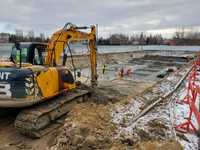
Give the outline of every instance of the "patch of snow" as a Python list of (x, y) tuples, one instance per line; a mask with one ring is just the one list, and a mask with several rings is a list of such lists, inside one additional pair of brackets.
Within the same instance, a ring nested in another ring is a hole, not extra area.
[(172, 82), (176, 82), (180, 79), (176, 76), (169, 76), (168, 75), (167, 80)]
[(187, 139), (187, 141), (182, 139), (179, 139), (179, 141), (184, 148), (184, 150), (198, 150), (198, 137), (194, 135), (190, 134), (184, 134)]
[(126, 123), (130, 123), (132, 118), (133, 118), (141, 111), (140, 109), (143, 103), (137, 99), (136, 101), (136, 99), (132, 99), (130, 103), (125, 107), (123, 105), (119, 105), (117, 109), (112, 113), (113, 123), (120, 125), (119, 126), (119, 130), (118, 128), (119, 134), (121, 133), (125, 133), (127, 135), (132, 135), (132, 126), (127, 125)]
[(113, 121), (115, 123), (119, 124), (124, 120), (122, 119), (126, 116), (128, 118), (133, 117), (141, 111), (140, 108), (142, 106), (142, 102), (138, 101), (134, 99), (128, 104), (128, 107), (118, 106), (118, 107), (115, 112), (112, 113)]
[[(179, 138), (179, 142), (181, 143), (184, 148), (184, 150), (197, 150), (198, 148), (198, 137), (194, 134), (184, 134), (184, 135), (187, 139), (187, 140)], [(175, 120), (176, 120), (175, 124), (178, 125), (182, 123), (185, 123), (183, 122), (187, 120), (184, 118), (187, 118), (189, 114), (189, 109), (188, 105), (182, 104), (176, 104), (176, 110), (175, 108), (176, 113)], [(192, 123), (197, 127), (198, 127), (197, 122), (194, 115), (192, 115)]]

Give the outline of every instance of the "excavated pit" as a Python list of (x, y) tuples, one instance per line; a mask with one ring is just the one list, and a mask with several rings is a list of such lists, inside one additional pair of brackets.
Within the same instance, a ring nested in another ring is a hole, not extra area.
[[(101, 85), (104, 86), (105, 82), (107, 83), (111, 81), (115, 83), (117, 87), (117, 82), (123, 82), (120, 80), (121, 81), (117, 80), (120, 78), (119, 75), (120, 69), (124, 69), (125, 72), (127, 69), (131, 69), (131, 73), (128, 75), (123, 76), (121, 79), (131, 83), (132, 84), (140, 86), (138, 83), (142, 85), (143, 83), (151, 85), (154, 84), (159, 81), (166, 76), (171, 72), (174, 72), (179, 69), (184, 65), (188, 63), (191, 59), (190, 57), (167, 56), (151, 55), (145, 55), (144, 57), (138, 58), (129, 59), (128, 61), (122, 62), (117, 62), (113, 64), (104, 64), (106, 65), (104, 74), (102, 70), (103, 70), (101, 65), (98, 66), (98, 70), (99, 80)], [(83, 68), (82, 70), (81, 68), (82, 78), (79, 79), (84, 83), (89, 84), (90, 80), (87, 79), (90, 78), (90, 72), (88, 68)]]

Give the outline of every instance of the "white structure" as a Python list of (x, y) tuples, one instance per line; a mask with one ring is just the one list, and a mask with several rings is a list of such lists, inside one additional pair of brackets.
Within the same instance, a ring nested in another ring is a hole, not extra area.
[(16, 36), (19, 37), (23, 37), (23, 30), (19, 29), (16, 29), (15, 32), (16, 32)]
[(8, 43), (9, 41), (10, 34), (8, 33), (0, 33), (0, 43)]

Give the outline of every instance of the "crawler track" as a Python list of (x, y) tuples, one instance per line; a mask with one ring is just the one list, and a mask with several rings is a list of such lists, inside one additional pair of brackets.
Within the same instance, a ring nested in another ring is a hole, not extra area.
[(88, 95), (88, 91), (84, 90), (76, 90), (72, 92), (68, 92), (67, 94), (58, 97), (53, 100), (50, 100), (45, 102), (26, 109), (20, 112), (17, 117), (15, 121), (15, 128), (21, 133), (28, 136), (36, 138), (39, 138), (55, 129), (59, 127), (61, 125), (58, 123), (56, 123), (56, 120), (71, 110), (73, 105), (74, 105), (78, 102), (76, 101), (81, 101), (85, 99)]

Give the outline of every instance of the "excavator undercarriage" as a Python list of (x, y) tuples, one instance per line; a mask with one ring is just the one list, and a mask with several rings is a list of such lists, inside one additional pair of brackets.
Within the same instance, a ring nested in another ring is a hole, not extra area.
[(76, 89), (76, 90), (68, 92), (59, 96), (56, 96), (53, 100), (46, 102), (43, 103), (39, 105), (36, 105), (30, 108), (25, 109), (19, 113), (15, 121), (15, 126), (17, 130), (21, 133), (30, 137), (39, 138), (53, 130), (59, 127), (60, 127), (60, 123), (57, 123), (56, 120), (64, 115), (71, 110), (74, 105), (78, 102), (81, 102), (86, 100), (89, 95), (89, 91), (85, 90)]

